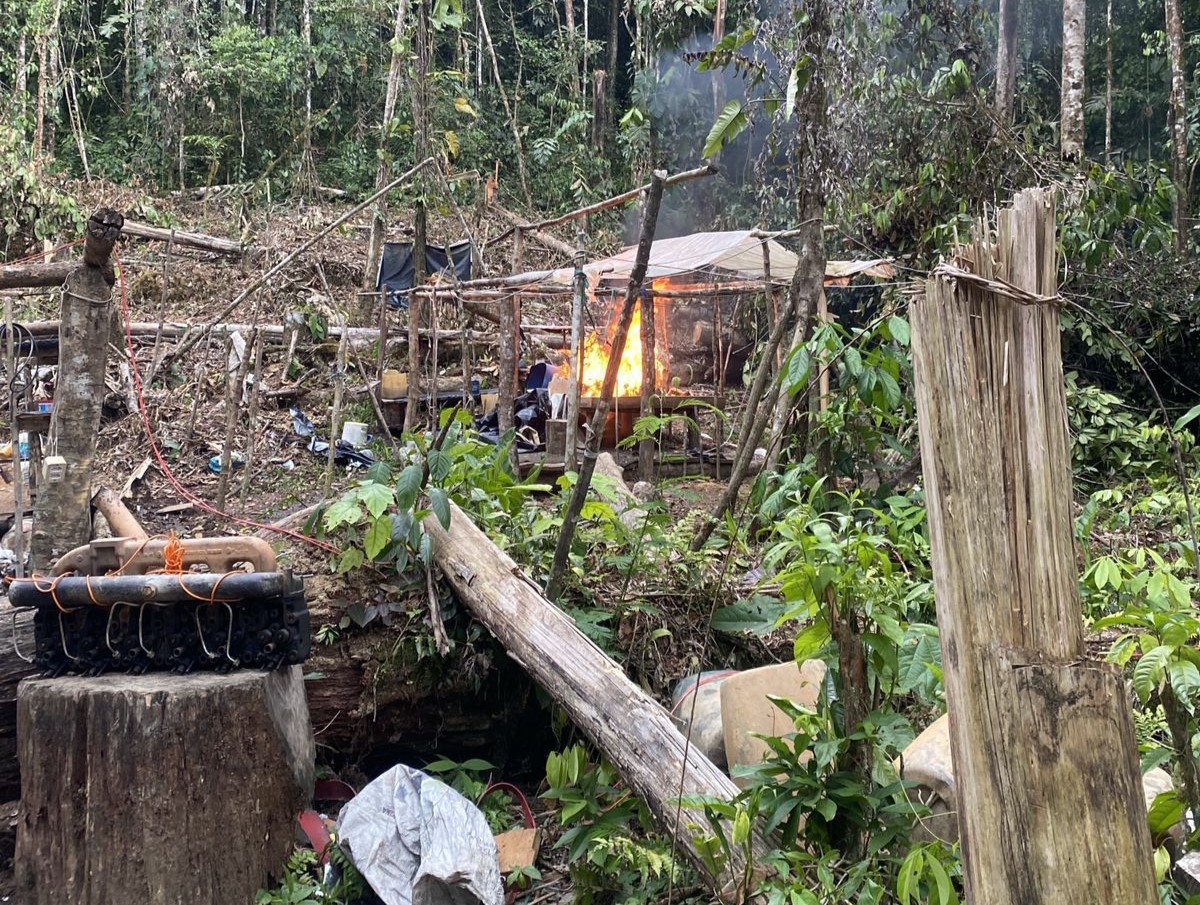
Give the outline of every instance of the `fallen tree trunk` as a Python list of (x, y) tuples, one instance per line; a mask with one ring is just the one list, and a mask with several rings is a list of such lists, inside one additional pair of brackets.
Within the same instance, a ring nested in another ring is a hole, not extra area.
[(743, 901), (754, 886), (755, 874), (766, 862), (766, 845), (756, 837), (752, 837), (750, 859), (736, 846), (719, 877), (711, 874), (691, 824), (704, 824), (704, 818), (690, 810), (682, 813), (678, 799), (697, 795), (731, 801), (739, 792), (731, 780), (684, 739), (663, 707), (627, 678), (622, 669), (578, 629), (571, 617), (547, 600), (510, 557), (494, 545), (460, 508), (451, 503), (451, 521), (447, 530), (433, 517), (423, 523), (433, 543), (434, 557), (462, 601), (536, 681), (565, 709), (575, 724), (603, 751), (632, 789), (648, 806), (658, 822), (677, 839), (680, 847), (715, 892), (728, 902)]
[(68, 276), (78, 264), (77, 260), (34, 264), (12, 264), (0, 265), (0, 289), (43, 288), (61, 286)]
[(240, 256), (247, 250), (240, 242), (206, 234), (161, 228), (126, 220), (123, 227), (123, 232), (128, 235), (166, 242), (173, 241), (175, 245), (183, 245), (223, 254)]

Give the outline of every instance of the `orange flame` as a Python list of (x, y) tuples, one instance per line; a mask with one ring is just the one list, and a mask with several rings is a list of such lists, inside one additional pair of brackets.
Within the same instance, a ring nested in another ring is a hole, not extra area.
[[(615, 393), (617, 397), (640, 396), (643, 379), (642, 355), (641, 306), (635, 309), (628, 333), (618, 372)], [(604, 380), (609, 361), (612, 336), (615, 332), (616, 320), (609, 327), (609, 342), (602, 342), (596, 332), (585, 336), (582, 352), (582, 366), (580, 378), (580, 395), (584, 397), (599, 397), (602, 393)], [(661, 352), (656, 345), (656, 388), (662, 393), (666, 380), (666, 369)], [(561, 376), (570, 377), (570, 364), (569, 360), (558, 370)]]

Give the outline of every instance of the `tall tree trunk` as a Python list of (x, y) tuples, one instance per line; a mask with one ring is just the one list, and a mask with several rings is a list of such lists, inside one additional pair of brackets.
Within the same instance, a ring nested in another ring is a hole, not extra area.
[(1061, 157), (1068, 161), (1082, 161), (1084, 154), (1084, 117), (1083, 113), (1084, 91), (1085, 21), (1085, 0), (1063, 0), (1063, 25), (1060, 129), (1061, 133)]
[(27, 38), (24, 25), (18, 39), (15, 81), (15, 112), (18, 117), (23, 117), (26, 109), (27, 79)]
[[(417, 70), (412, 81), (414, 144), (417, 159), (423, 160), (429, 155), (429, 108), (428, 73), (431, 57), (430, 0), (418, 0), (416, 43)], [(408, 355), (409, 359), (407, 399), (403, 429), (409, 432), (418, 421), (418, 410), (421, 396), (420, 337), (421, 310), (425, 302), (414, 293), (409, 299), (408, 316)], [(413, 253), (415, 286), (424, 283), (427, 275), (427, 217), (425, 199), (426, 180), (423, 173), (418, 175), (417, 190), (418, 196), (414, 213), (414, 234)], [(429, 389), (431, 396), (431, 411), (436, 412), (436, 376)], [(430, 298), (430, 306), (437, 302)]]
[(1187, 246), (1187, 223), (1189, 208), (1189, 192), (1185, 76), (1183, 51), (1184, 33), (1179, 0), (1166, 0), (1166, 13), (1171, 81), (1170, 98), (1170, 120), (1172, 143), (1172, 170), (1176, 193), (1174, 212), (1177, 248), (1182, 252)]
[(611, 140), (615, 132), (616, 90), (618, 73), (620, 12), (621, 4), (615, 0), (609, 0), (610, 13), (607, 46), (607, 93), (606, 116), (604, 127), (606, 136)]
[(1000, 0), (999, 11), (995, 98), (995, 109), (997, 117), (1002, 125), (1009, 126), (1013, 124), (1016, 74), (1017, 68), (1017, 38), (1019, 19), (1019, 0)]
[[(776, 321), (750, 391), (738, 439), (738, 447), (728, 484), (707, 520), (701, 523), (689, 546), (696, 552), (703, 546), (722, 517), (734, 506), (759, 442), (772, 417), (782, 388), (783, 374), (776, 370), (768, 390), (767, 375), (772, 371), (774, 353), (794, 319), (793, 349), (808, 342), (824, 284), (825, 262), (823, 219), (825, 196), (827, 98), (824, 80), (825, 55), (830, 26), (828, 0), (810, 0), (802, 5), (810, 17), (798, 59), (808, 58), (812, 75), (797, 100), (797, 132), (793, 144), (793, 168), (797, 191), (799, 262), (791, 278), (786, 309)], [(847, 734), (856, 727), (846, 726)]]
[(48, 44), (49, 77), (46, 116), (44, 131), (44, 153), (47, 158), (53, 158), (56, 153), (56, 146), (59, 104), (59, 94), (61, 79), (61, 64), (60, 45), (58, 35), (58, 16), (56, 11), (52, 32), (52, 38)]
[(1105, 98), (1105, 137), (1104, 154), (1106, 163), (1112, 164), (1112, 127), (1113, 105), (1114, 71), (1113, 36), (1113, 0), (1107, 0), (1106, 7), (1106, 75)]
[(563, 0), (564, 17), (567, 42), (566, 52), (571, 62), (571, 75), (570, 79), (572, 94), (577, 97), (580, 95), (580, 88), (578, 64), (576, 57), (576, 26), (574, 6), (574, 0)]
[(298, 176), (301, 192), (306, 195), (310, 194), (315, 196), (318, 183), (316, 175), (312, 141), (313, 118), (312, 113), (312, 83), (313, 79), (312, 40), (312, 0), (304, 0), (302, 7), (302, 20), (301, 24), (302, 38), (305, 50), (304, 88), (305, 100), (305, 111), (302, 156)]
[[(389, 183), (391, 171), (391, 161), (387, 149), (391, 122), (394, 116), (397, 95), (402, 74), (405, 55), (403, 45), (403, 38), (408, 12), (408, 0), (398, 0), (391, 49), (391, 58), (387, 80), (380, 140), (380, 153), (377, 171), (376, 186), (377, 191)], [(386, 198), (381, 198), (376, 207), (369, 240), (367, 268), (364, 277), (364, 288), (374, 289), (383, 241), (387, 208)]]
[(43, 28), (37, 35), (35, 49), (38, 65), (38, 76), (36, 93), (35, 126), (31, 157), (35, 173), (40, 170), (45, 147), (46, 108), (47, 104), (48, 87), (50, 76), (48, 54), (49, 37)]

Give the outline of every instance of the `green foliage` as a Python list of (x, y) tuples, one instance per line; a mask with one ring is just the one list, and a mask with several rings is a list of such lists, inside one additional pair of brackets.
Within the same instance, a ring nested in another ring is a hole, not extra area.
[(498, 834), (513, 828), (519, 821), (515, 815), (513, 798), (505, 791), (489, 790), (490, 777), (496, 769), (495, 765), (483, 759), (473, 758), (460, 762), (442, 758), (426, 764), (424, 770), (447, 784), (478, 806), (483, 813), (493, 834)]
[(28, 253), (35, 242), (60, 236), (75, 236), (82, 232), (85, 216), (73, 199), (53, 186), (47, 179), (38, 175), (29, 156), (29, 149), (18, 131), (9, 125), (0, 123), (0, 210), (4, 211), (2, 259), (19, 258)]
[(668, 884), (678, 888), (687, 870), (672, 859), (670, 840), (647, 834), (653, 825), (645, 806), (629, 791), (621, 787), (615, 770), (605, 762), (592, 763), (582, 745), (575, 745), (565, 750), (549, 754), (546, 766), (547, 789), (541, 796), (554, 810), (564, 830), (555, 846), (566, 850), (576, 900), (586, 905), (598, 900), (649, 902), (665, 898)]
[(1137, 417), (1134, 409), (1118, 396), (1093, 385), (1082, 385), (1077, 373), (1069, 371), (1066, 375), (1068, 414), (1072, 438), (1072, 465), (1076, 475), (1089, 481), (1131, 480), (1139, 476), (1173, 474), (1175, 466), (1174, 452), (1176, 445), (1191, 461), (1194, 442), (1191, 436), (1180, 429), (1187, 423), (1185, 415), (1173, 429), (1154, 422), (1156, 418)]
[(366, 883), (348, 858), (335, 843), (329, 850), (330, 862), (334, 867), (337, 878), (331, 886), (326, 886), (322, 877), (323, 870), (316, 852), (310, 849), (296, 849), (289, 858), (280, 885), (273, 890), (259, 890), (254, 901), (255, 905), (356, 905), (367, 889)]

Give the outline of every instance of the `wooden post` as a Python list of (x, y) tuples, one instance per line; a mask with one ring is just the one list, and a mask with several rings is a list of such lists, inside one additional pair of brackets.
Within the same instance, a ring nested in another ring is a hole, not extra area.
[[(514, 408), (517, 385), (518, 352), (517, 323), (519, 304), (515, 295), (500, 301), (500, 315), (498, 361), (498, 430), (502, 440), (514, 428)], [(519, 269), (523, 246), (523, 232), (518, 228), (513, 235), (512, 268), (515, 273)], [(515, 466), (517, 459), (515, 442), (510, 456)]]
[(1072, 491), (1056, 280), (1054, 209), (1050, 193), (1032, 188), (1017, 195), (1013, 207), (1000, 213), (995, 233), (981, 224), (975, 243), (960, 250), (955, 266), (938, 268), (912, 309), (915, 385), (955, 777), (957, 781), (967, 899), (975, 905), (1079, 905), (1106, 902), (1149, 905), (1158, 901), (1128, 696), (1117, 667), (1089, 659), (1083, 638), (1071, 505)]
[(84, 677), (24, 681), (19, 688), (17, 710), (22, 799), (15, 858), (17, 899), (27, 905), (126, 905), (170, 905), (181, 902), (248, 903), (280, 873), (293, 847), (295, 814), (308, 802), (313, 789), (315, 748), (301, 670), (295, 666), (271, 672), (244, 670), (228, 675), (211, 674)]
[(72, 270), (63, 288), (59, 337), (59, 366), (50, 434), (52, 451), (66, 459), (66, 474), (59, 482), (41, 482), (34, 510), (34, 528), (31, 540), (31, 565), (34, 570), (46, 572), (59, 555), (91, 540), (90, 506), (92, 468), (105, 390), (105, 370), (111, 320), (111, 288), (115, 280), (110, 256), (124, 221), (120, 212), (101, 208), (87, 222), (83, 262)]
[(590, 433), (584, 450), (583, 461), (564, 516), (563, 525), (557, 540), (550, 574), (547, 581), (546, 596), (555, 601), (561, 589), (562, 578), (567, 566), (571, 544), (596, 465), (601, 436), (613, 403), (617, 378), (629, 328), (641, 289), (653, 240), (666, 177), (665, 172), (655, 171), (646, 199), (639, 242), (624, 301), (618, 316), (600, 397), (590, 423)]
[(578, 465), (578, 430), (580, 391), (580, 379), (582, 374), (583, 324), (583, 311), (587, 288), (587, 281), (583, 269), (585, 259), (584, 232), (581, 227), (577, 233), (577, 245), (575, 253), (575, 285), (572, 300), (570, 348), (569, 360), (571, 371), (568, 383), (568, 395), (566, 413), (565, 469), (572, 472)]
[[(641, 297), (641, 324), (642, 364), (643, 373), (640, 403), (640, 417), (645, 418), (653, 412), (656, 389), (656, 365), (657, 359), (656, 338), (655, 299), (651, 293), (643, 291)], [(646, 437), (639, 443), (639, 475), (641, 481), (653, 481), (656, 448), (657, 442), (653, 437)]]
[[(408, 370), (407, 401), (403, 426), (405, 432), (410, 431), (416, 422), (420, 398), (421, 373), (420, 368), (420, 325), (422, 300), (419, 293), (415, 291), (409, 295), (408, 320)], [(414, 266), (414, 288), (423, 286), (427, 273), (427, 220), (424, 200), (417, 200), (414, 222), (413, 262)]]
[[(698, 794), (728, 801), (738, 794), (736, 785), (680, 734), (667, 711), (627, 678), (622, 669), (577, 628), (573, 619), (541, 594), (510, 557), (496, 547), (465, 513), (452, 503), (450, 526), (445, 530), (435, 518), (425, 519), (425, 529), (431, 537), (434, 557), (463, 602), (505, 648), (564, 709), (578, 727), (604, 752), (636, 795), (644, 801), (662, 827), (675, 836), (683, 853), (695, 865), (710, 887), (728, 902), (742, 902), (757, 879), (750, 874), (766, 870), (765, 845), (756, 837), (751, 838), (751, 862), (736, 845), (731, 863), (719, 878), (707, 873), (692, 823), (707, 831), (703, 815), (679, 807), (679, 798)], [(595, 453), (585, 463), (596, 463)]]

